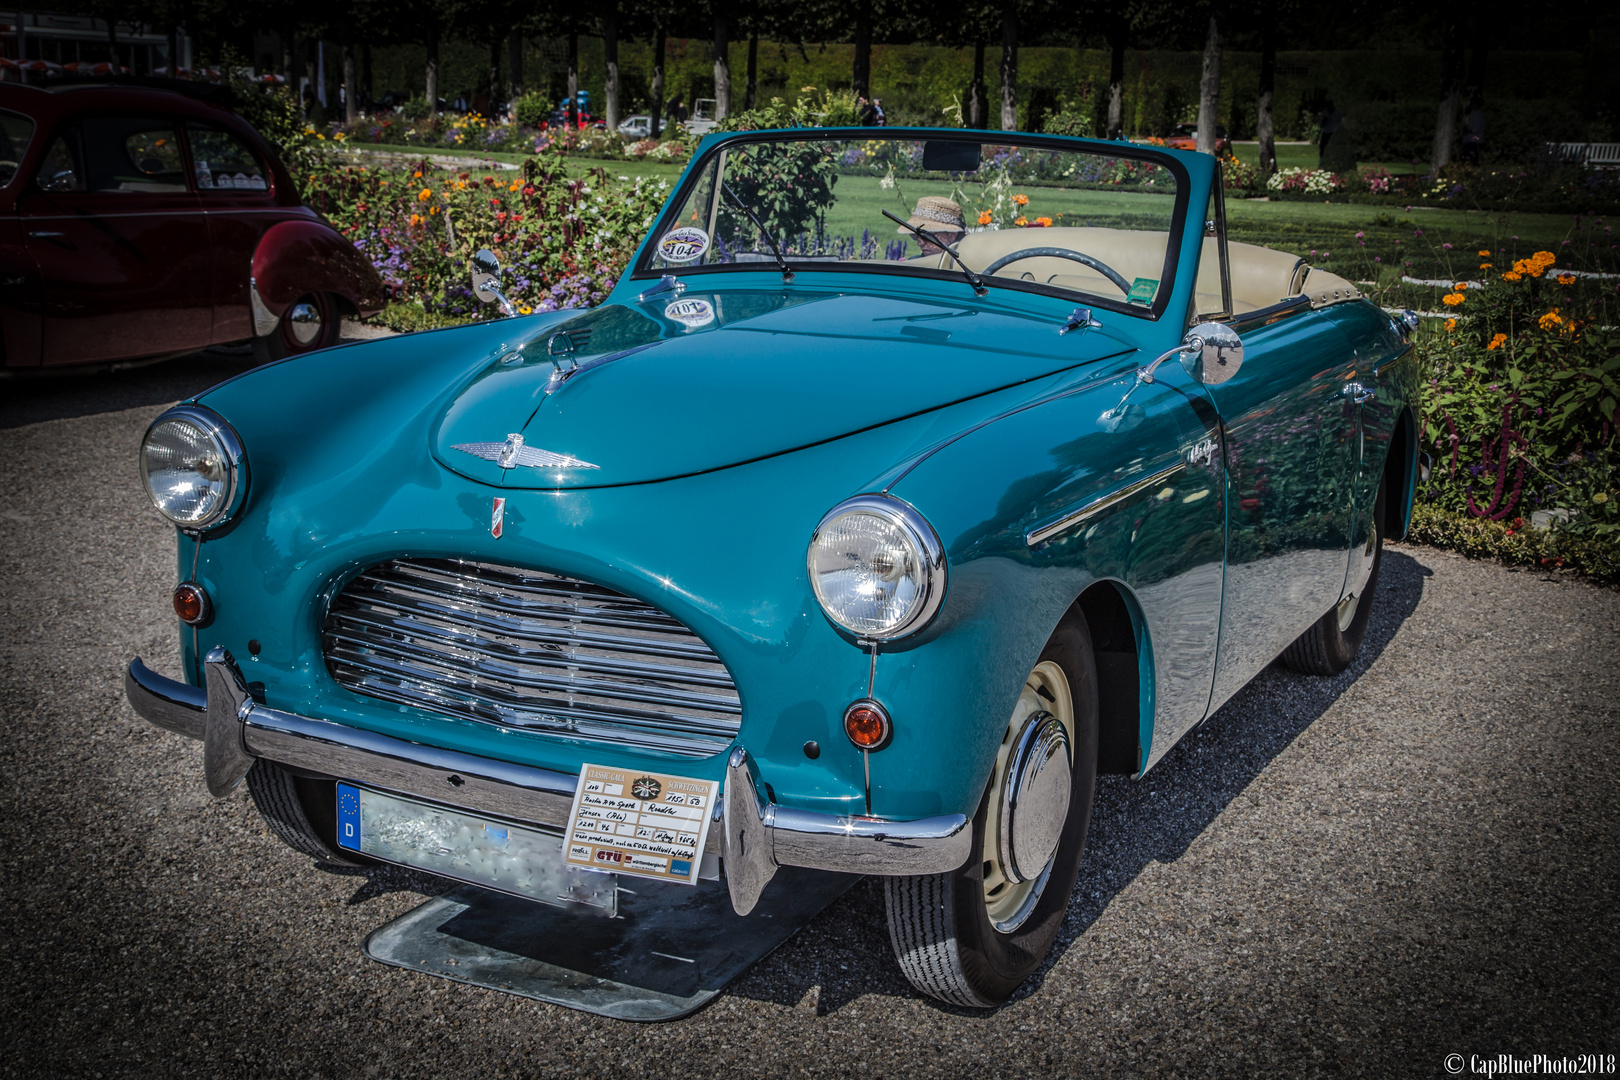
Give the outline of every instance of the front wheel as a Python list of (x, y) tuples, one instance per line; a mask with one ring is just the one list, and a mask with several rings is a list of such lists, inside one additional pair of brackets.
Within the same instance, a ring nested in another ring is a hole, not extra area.
[(1027, 677), (998, 752), (988, 787), (973, 821), (973, 850), (965, 866), (950, 873), (884, 879), (890, 937), (902, 972), (917, 989), (944, 1002), (971, 1007), (992, 1007), (1003, 1003), (1046, 958), (1062, 925), (1086, 840), (1095, 784), (1098, 725), (1097, 685), (1091, 639), (1083, 616), (1076, 609), (1060, 624)]
[(254, 356), (258, 363), (268, 363), (333, 345), (338, 341), (341, 328), (341, 313), (335, 297), (327, 292), (312, 292), (301, 297), (288, 307), (270, 333), (253, 339)]

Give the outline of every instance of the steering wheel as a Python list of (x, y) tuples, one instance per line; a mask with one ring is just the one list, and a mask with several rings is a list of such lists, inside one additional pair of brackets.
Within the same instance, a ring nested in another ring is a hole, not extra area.
[(998, 258), (982, 271), (983, 276), (990, 276), (1011, 263), (1025, 259), (1037, 257), (1055, 257), (1083, 264), (1099, 272), (1124, 293), (1128, 295), (1132, 287), (1121, 274), (1098, 259), (1080, 252), (1055, 247), (1032, 247), (1018, 250)]

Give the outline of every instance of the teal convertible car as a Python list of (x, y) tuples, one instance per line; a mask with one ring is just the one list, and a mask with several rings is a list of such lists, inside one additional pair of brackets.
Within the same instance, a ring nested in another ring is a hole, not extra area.
[[(178, 529), (179, 680), (130, 663), (127, 696), (148, 721), (201, 740), (207, 786), (222, 797), (244, 779), (270, 826), (295, 849), (325, 861), (387, 860), (538, 898), (590, 902), (591, 866), (687, 883), (719, 878), (744, 916), (783, 866), (883, 876), (897, 962), (920, 991), (965, 1006), (1004, 1001), (1050, 951), (1082, 865), (1096, 775), (1142, 775), (1274, 658), (1319, 675), (1341, 671), (1358, 651), (1377, 586), (1382, 542), (1405, 531), (1415, 472), (1411, 327), (1295, 255), (1229, 241), (1214, 158), (1113, 142), (974, 131), (800, 129), (707, 137), (605, 304), (340, 347), (255, 370), (167, 411), (148, 430), (140, 464), (154, 504)], [(496, 260), (479, 259), (479, 291), (500, 294)]]

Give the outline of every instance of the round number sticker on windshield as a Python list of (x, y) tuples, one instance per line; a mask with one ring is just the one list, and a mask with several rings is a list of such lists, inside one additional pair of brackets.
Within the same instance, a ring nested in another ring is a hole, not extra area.
[(658, 250), (661, 257), (669, 263), (688, 263), (700, 258), (709, 247), (710, 238), (704, 230), (695, 226), (682, 226), (667, 232), (658, 242)]
[(687, 298), (669, 303), (664, 310), (665, 317), (691, 328), (698, 328), (712, 323), (715, 319), (715, 310), (712, 304), (703, 299)]

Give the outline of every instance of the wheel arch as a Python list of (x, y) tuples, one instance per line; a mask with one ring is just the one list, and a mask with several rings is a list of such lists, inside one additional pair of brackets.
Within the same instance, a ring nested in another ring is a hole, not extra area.
[(1152, 740), (1154, 709), (1154, 673), (1152, 650), (1145, 616), (1127, 584), (1116, 579), (1100, 579), (1089, 585), (1073, 603), (1085, 618), (1091, 635), (1098, 682), (1099, 714), (1098, 774), (1140, 775)]
[(298, 220), (281, 222), (267, 230), (256, 247), (251, 262), (251, 277), (254, 295), (256, 329), (262, 337), (264, 316), (279, 320), (289, 306), (308, 293), (318, 291), (332, 294), (347, 308), (365, 316), (381, 310), (386, 301), (385, 288), (376, 270), (351, 242), (320, 221)]
[(1386, 539), (1397, 540), (1404, 538), (1409, 528), (1416, 490), (1417, 474), (1417, 433), (1415, 416), (1411, 406), (1405, 406), (1394, 424), (1390, 445), (1382, 466), (1382, 477), (1391, 497), (1386, 499), (1385, 520), (1378, 523)]

